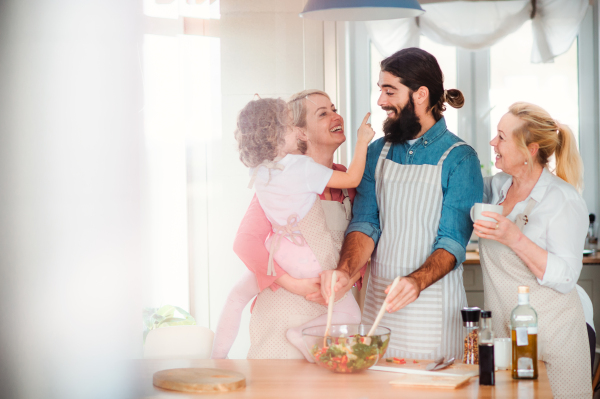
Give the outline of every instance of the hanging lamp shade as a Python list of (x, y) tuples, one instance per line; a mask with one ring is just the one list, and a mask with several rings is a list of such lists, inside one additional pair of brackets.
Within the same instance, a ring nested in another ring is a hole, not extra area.
[(300, 16), (307, 19), (334, 21), (365, 21), (395, 19), (414, 17), (421, 15), (424, 11), (417, 0), (308, 0), (304, 9)]

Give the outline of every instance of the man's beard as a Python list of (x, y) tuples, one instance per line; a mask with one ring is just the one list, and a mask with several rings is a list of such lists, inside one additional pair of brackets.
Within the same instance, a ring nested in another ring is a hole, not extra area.
[(399, 114), (395, 108), (382, 108), (385, 110), (393, 110), (397, 113), (395, 118), (388, 117), (384, 122), (383, 127), (385, 141), (392, 143), (403, 143), (416, 137), (419, 133), (421, 129), (420, 121), (414, 110), (414, 103), (411, 95), (409, 95), (409, 100), (405, 106), (401, 110)]

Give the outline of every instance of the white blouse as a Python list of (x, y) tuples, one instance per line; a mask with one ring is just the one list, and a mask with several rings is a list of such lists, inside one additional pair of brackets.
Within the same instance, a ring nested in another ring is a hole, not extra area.
[[(542, 279), (537, 279), (540, 285), (546, 286), (562, 293), (568, 293), (575, 287), (582, 269), (583, 251), (589, 223), (588, 209), (584, 200), (574, 187), (545, 169), (528, 197), (523, 201), (516, 204), (507, 218), (514, 223), (517, 215), (524, 212), (530, 197), (538, 202), (528, 216), (528, 222), (523, 228), (523, 233), (537, 245), (548, 252), (548, 258), (545, 272)], [(512, 176), (502, 172), (490, 177), (485, 177), (483, 203), (500, 204), (505, 200), (508, 191), (512, 184)], [(577, 290), (581, 297), (581, 291), (585, 294), (584, 290)]]

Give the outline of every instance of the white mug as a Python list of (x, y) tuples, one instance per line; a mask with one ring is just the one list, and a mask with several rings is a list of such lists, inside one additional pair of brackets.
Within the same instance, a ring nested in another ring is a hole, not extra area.
[(483, 220), (487, 221), (496, 222), (496, 220), (489, 217), (482, 216), (480, 212), (494, 212), (502, 215), (503, 211), (503, 207), (500, 205), (485, 204), (481, 203), (477, 203), (470, 209), (470, 216), (473, 222), (477, 220)]
[(494, 352), (495, 366), (500, 370), (506, 370), (511, 367), (512, 359), (512, 343), (511, 338), (494, 338)]

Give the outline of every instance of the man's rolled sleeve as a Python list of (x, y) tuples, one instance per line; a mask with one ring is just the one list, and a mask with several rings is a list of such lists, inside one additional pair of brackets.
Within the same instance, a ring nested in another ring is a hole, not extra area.
[(438, 233), (433, 249), (443, 248), (454, 255), (456, 259), (455, 269), (466, 259), (466, 247), (473, 231), (473, 224), (470, 218), (470, 209), (474, 204), (482, 201), (484, 187), (479, 160), (474, 150), (469, 147), (463, 146), (457, 148), (457, 154), (450, 153), (446, 161), (450, 169), (446, 186), (443, 193), (443, 201)]
[(354, 221), (354, 219), (349, 225), (346, 231), (345, 236), (352, 232), (357, 231), (362, 233), (372, 238), (376, 245), (378, 241), (381, 234), (379, 227), (367, 222)]
[(439, 237), (434, 244), (432, 252), (438, 249), (443, 249), (455, 256), (456, 262), (456, 266), (461, 264), (465, 261), (466, 257), (466, 248), (460, 243), (456, 241), (449, 237)]

